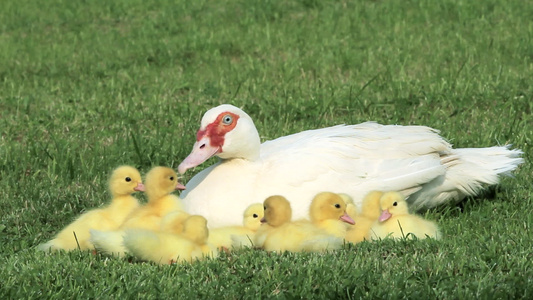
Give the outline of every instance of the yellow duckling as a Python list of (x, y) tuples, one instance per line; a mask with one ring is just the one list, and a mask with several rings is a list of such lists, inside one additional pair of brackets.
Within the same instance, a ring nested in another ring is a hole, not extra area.
[(380, 199), (384, 192), (376, 191), (372, 191), (365, 196), (362, 202), (361, 212), (355, 217), (356, 225), (347, 232), (345, 239), (349, 242), (353, 243), (357, 243), (366, 240), (370, 240), (370, 229), (374, 223), (378, 220), (381, 212), (380, 207)]
[(342, 244), (342, 239), (337, 238), (328, 234), (323, 230), (316, 227), (308, 221), (303, 221), (291, 222), (292, 214), (292, 210), (290, 204), (287, 199), (282, 196), (276, 195), (267, 198), (264, 202), (264, 216), (262, 220), (263, 223), (256, 233), (254, 240), (254, 245), (269, 251), (290, 251), (294, 252), (311, 251), (315, 251), (319, 252), (327, 250), (338, 249)]
[(256, 231), (261, 225), (261, 220), (264, 214), (263, 204), (259, 203), (250, 205), (244, 212), (243, 217), (243, 226), (230, 226), (211, 229), (209, 234), (208, 243), (219, 248), (224, 248), (228, 249), (234, 246), (236, 247), (251, 246), (251, 241)]
[(83, 214), (57, 234), (53, 239), (46, 243), (39, 245), (38, 249), (45, 251), (62, 249), (67, 251), (77, 249), (84, 250), (93, 248), (93, 244), (89, 241), (90, 235), (89, 230), (93, 228), (101, 230), (113, 230), (118, 228), (129, 214), (139, 206), (138, 200), (132, 196), (132, 193), (145, 190), (141, 180), (141, 176), (138, 170), (129, 166), (120, 166), (112, 172), (109, 182), (109, 188), (113, 198), (107, 207), (91, 210)]
[(181, 190), (186, 188), (176, 180), (178, 180), (176, 173), (172, 169), (165, 167), (153, 167), (146, 175), (145, 193), (147, 194), (148, 204), (139, 207), (130, 213), (118, 230), (113, 231), (91, 230), (91, 241), (97, 249), (106, 253), (121, 256), (126, 252), (123, 243), (124, 230), (132, 228), (146, 229), (156, 231), (160, 230), (163, 217), (169, 213), (175, 211), (182, 211), (183, 207), (180, 199), (171, 193), (176, 190)]
[(161, 225), (162, 218), (169, 213), (175, 211), (183, 211), (183, 206), (180, 199), (176, 195), (170, 194), (176, 190), (182, 190), (186, 188), (178, 181), (177, 174), (171, 168), (165, 167), (153, 167), (146, 175), (146, 188), (145, 192), (148, 199), (148, 203), (132, 212), (121, 226), (120, 229), (135, 228), (141, 228), (153, 230), (159, 230)]
[(160, 264), (191, 262), (202, 259), (206, 257), (212, 257), (216, 255), (216, 249), (207, 244), (209, 232), (207, 226), (207, 221), (203, 216), (193, 215), (188, 218), (184, 223), (182, 234), (173, 234), (165, 232), (156, 232), (148, 230), (138, 229), (131, 229), (126, 231), (124, 238), (124, 244), (128, 251), (135, 256), (141, 259), (154, 262)]
[(428, 237), (439, 239), (441, 234), (436, 224), (421, 217), (413, 214), (409, 214), (407, 202), (406, 202), (404, 197), (398, 192), (388, 192), (383, 194), (380, 200), (381, 215), (371, 228), (372, 232), (372, 238), (377, 239), (389, 237), (397, 239), (413, 235), (421, 239)]
[(312, 223), (319, 228), (336, 237), (340, 238), (344, 238), (349, 228), (347, 224), (355, 225), (355, 221), (347, 214), (346, 209), (347, 206), (344, 198), (337, 194), (330, 192), (323, 192), (316, 195), (313, 199), (311, 203), (309, 215)]

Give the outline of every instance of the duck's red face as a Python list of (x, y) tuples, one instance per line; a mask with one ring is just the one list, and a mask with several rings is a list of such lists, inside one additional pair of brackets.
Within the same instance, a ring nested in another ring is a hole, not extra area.
[(225, 112), (220, 114), (219, 114), (217, 118), (211, 123), (207, 125), (205, 129), (200, 129), (197, 133), (197, 143), (203, 140), (207, 141), (210, 146), (220, 149), (219, 152), (222, 152), (222, 147), (224, 143), (226, 133), (227, 133), (234, 129), (240, 116), (230, 112)]
[(197, 132), (197, 138), (192, 151), (186, 159), (179, 165), (178, 169), (179, 173), (183, 173), (190, 168), (197, 166), (213, 156), (223, 152), (223, 148), (225, 140), (226, 134), (234, 129), (237, 124), (239, 117), (237, 114), (230, 112), (222, 112), (217, 116), (215, 120), (208, 124)]

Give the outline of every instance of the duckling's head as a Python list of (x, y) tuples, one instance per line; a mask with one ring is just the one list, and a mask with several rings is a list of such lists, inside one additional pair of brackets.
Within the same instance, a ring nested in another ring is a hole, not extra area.
[(264, 216), (264, 211), (263, 204), (261, 203), (254, 203), (256, 204), (252, 204), (244, 211), (243, 218), (243, 223), (244, 227), (245, 227), (254, 231), (255, 231), (259, 228), (261, 224), (261, 220)]
[(292, 217), (292, 210), (289, 201), (285, 197), (278, 195), (274, 195), (276, 196), (271, 196), (266, 199), (263, 204), (264, 208), (264, 216), (261, 220), (262, 223), (266, 223), (273, 227), (277, 227), (285, 223), (290, 221)]
[(173, 169), (166, 167), (158, 166), (151, 169), (146, 175), (146, 180), (145, 188), (147, 196), (150, 201), (156, 200), (162, 197), (171, 193), (176, 190), (182, 190), (186, 187), (178, 182), (178, 177), (176, 173)]
[(337, 194), (330, 192), (323, 192), (316, 195), (311, 203), (309, 215), (312, 222), (319, 222), (324, 221), (330, 219), (338, 219), (344, 222), (354, 225), (355, 221), (346, 213), (346, 204), (342, 197)]
[(347, 206), (349, 204), (354, 204), (353, 198), (347, 194), (343, 193), (337, 193), (338, 196), (340, 196)]
[(207, 220), (203, 216), (197, 215), (192, 215), (185, 220), (183, 230), (183, 235), (199, 245), (202, 245), (207, 243), (209, 232), (207, 226)]
[(129, 166), (120, 166), (113, 171), (110, 178), (109, 185), (110, 191), (113, 197), (120, 196), (129, 195), (136, 191), (142, 191), (146, 190), (142, 182), (141, 176), (139, 172), (136, 168)]
[(380, 207), (380, 200), (383, 194), (383, 192), (379, 191), (370, 191), (364, 198), (362, 204), (361, 212), (367, 217), (373, 219), (378, 219), (380, 215), (381, 212)]
[(378, 221), (383, 222), (396, 215), (403, 215), (409, 213), (408, 209), (408, 205), (403, 195), (397, 192), (388, 192), (381, 195), (380, 202), (381, 214)]
[(359, 214), (355, 205), (352, 197), (347, 194), (341, 193), (337, 194), (342, 198), (346, 205), (346, 212), (352, 219), (356, 217)]

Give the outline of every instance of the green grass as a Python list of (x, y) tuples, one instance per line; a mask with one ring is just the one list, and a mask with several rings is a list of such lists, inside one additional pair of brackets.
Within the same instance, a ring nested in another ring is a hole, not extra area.
[[(207, 298), (298, 298), (529, 298), (533, 297), (532, 202), (531, 168), (533, 128), (533, 6), (521, 0), (445, 1), (174, 1), (106, 0), (76, 1), (5, 1), (0, 12), (0, 251), (3, 255), (0, 270), (0, 298), (13, 298)], [(242, 106), (253, 117), (264, 140), (306, 129), (372, 120), (388, 124), (421, 124), (436, 128), (457, 147), (481, 147), (509, 143), (523, 150), (526, 161), (512, 177), (503, 179), (501, 185), (476, 198), (428, 212), (426, 217), (438, 221), (446, 237), (441, 241), (388, 241), (350, 245), (332, 254), (272, 254), (248, 249), (190, 265), (159, 266), (79, 252), (46, 255), (32, 248), (47, 239), (86, 209), (97, 207), (109, 199), (106, 182), (110, 170), (121, 163), (135, 165), (144, 173), (153, 165), (177, 166), (190, 150), (201, 116), (208, 108), (224, 102)]]

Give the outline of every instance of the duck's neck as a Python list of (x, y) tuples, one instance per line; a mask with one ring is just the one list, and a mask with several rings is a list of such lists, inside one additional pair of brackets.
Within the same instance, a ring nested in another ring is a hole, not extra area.
[(138, 200), (130, 194), (125, 194), (127, 195), (114, 195), (114, 196), (110, 204), (110, 206), (123, 206), (129, 204), (138, 204)]
[(225, 160), (237, 158), (253, 161), (259, 160), (260, 154), (260, 148), (261, 144), (258, 132), (255, 128), (248, 128), (249, 130), (246, 135), (246, 139), (237, 137), (233, 138), (228, 138), (222, 148), (222, 152), (217, 155), (222, 159)]
[(170, 193), (166, 191), (156, 190), (147, 189), (145, 192), (149, 203), (153, 203), (156, 202), (164, 196)]

